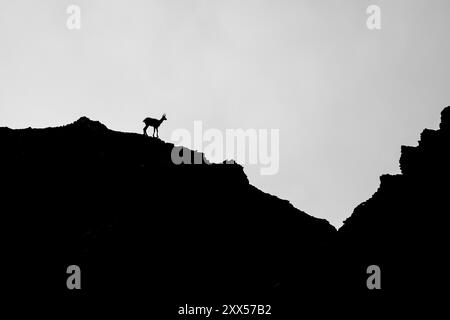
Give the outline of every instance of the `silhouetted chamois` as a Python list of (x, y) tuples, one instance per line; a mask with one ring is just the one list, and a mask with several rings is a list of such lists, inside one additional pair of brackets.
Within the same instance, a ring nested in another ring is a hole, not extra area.
[(164, 120), (167, 120), (166, 116), (165, 112), (160, 119), (156, 119), (147, 117), (143, 121), (145, 124), (145, 126), (143, 130), (145, 136), (148, 136), (147, 132), (147, 128), (150, 126), (154, 128), (153, 134), (152, 136), (154, 137), (156, 131), (156, 137), (159, 137), (159, 134), (158, 129)]

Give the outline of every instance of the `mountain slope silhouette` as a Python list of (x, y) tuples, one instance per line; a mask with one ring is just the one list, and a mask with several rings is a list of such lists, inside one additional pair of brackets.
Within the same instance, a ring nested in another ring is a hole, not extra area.
[[(36, 291), (40, 294), (78, 296), (91, 299), (105, 296), (140, 297), (157, 292), (161, 300), (180, 301), (199, 299), (215, 301), (250, 296), (270, 299), (292, 283), (292, 274), (298, 275), (306, 293), (316, 289), (319, 278), (310, 276), (326, 266), (316, 263), (328, 257), (327, 251), (337, 232), (326, 220), (314, 218), (294, 208), (289, 202), (263, 192), (251, 185), (239, 164), (214, 164), (174, 165), (170, 156), (175, 145), (138, 134), (112, 131), (99, 122), (84, 117), (71, 124), (55, 128), (14, 130), (1, 128), (2, 155), (0, 163), (3, 170), (4, 200), (10, 210), (5, 217), (5, 237), (11, 245), (10, 278), (16, 291)], [(66, 268), (71, 264), (79, 265), (83, 273), (82, 291), (74, 292), (66, 289)], [(30, 287), (29, 279), (23, 276), (30, 267), (35, 271), (34, 284)], [(203, 154), (183, 148), (194, 157), (203, 157)]]
[[(440, 287), (444, 286), (448, 237), (448, 206), (450, 106), (443, 111), (440, 130), (425, 130), (417, 147), (402, 147), (400, 175), (382, 175), (379, 189), (372, 198), (358, 206), (338, 232), (325, 220), (314, 218), (295, 208), (287, 201), (263, 192), (250, 184), (241, 166), (237, 164), (214, 164), (174, 165), (170, 156), (175, 145), (138, 134), (112, 131), (99, 122), (83, 117), (71, 124), (57, 128), (15, 130), (0, 127), (2, 182), (2, 203), (6, 209), (2, 215), (5, 279), (2, 286), (11, 296), (29, 294), (33, 297), (82, 305), (105, 302), (111, 312), (117, 307), (152, 308), (169, 317), (176, 315), (175, 306), (187, 303), (282, 303), (276, 314), (302, 315), (311, 310), (317, 315), (349, 314), (392, 308), (404, 314), (414, 313), (407, 304), (423, 305), (428, 297), (438, 306)], [(66, 268), (74, 263), (82, 269), (82, 290), (69, 291), (66, 286)], [(369, 290), (366, 285), (367, 269), (372, 264), (381, 268), (382, 290)], [(204, 157), (202, 153), (179, 147), (193, 158)]]

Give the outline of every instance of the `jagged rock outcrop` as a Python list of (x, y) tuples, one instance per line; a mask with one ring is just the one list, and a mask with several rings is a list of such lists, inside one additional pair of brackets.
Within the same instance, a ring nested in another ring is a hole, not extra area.
[(401, 175), (385, 175), (380, 178), (380, 187), (372, 197), (357, 207), (338, 232), (341, 243), (342, 251), (346, 253), (348, 283), (357, 281), (351, 272), (364, 269), (369, 265), (375, 264), (380, 266), (384, 276), (384, 288), (383, 292), (385, 301), (406, 301), (410, 304), (417, 300), (423, 306), (427, 299), (434, 299), (436, 309), (439, 305), (439, 292), (447, 281), (445, 275), (448, 268), (447, 255), (449, 239), (448, 226), (448, 216), (450, 212), (449, 191), (450, 165), (450, 106), (442, 110), (440, 130), (425, 129), (421, 135), (419, 143), (417, 147), (403, 146), (400, 161)]

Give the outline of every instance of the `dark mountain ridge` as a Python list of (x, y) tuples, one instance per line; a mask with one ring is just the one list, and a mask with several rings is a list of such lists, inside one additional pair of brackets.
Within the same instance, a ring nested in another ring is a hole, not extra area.
[[(288, 313), (310, 310), (324, 314), (340, 311), (348, 315), (351, 309), (381, 309), (405, 301), (424, 300), (424, 291), (432, 298), (442, 284), (446, 268), (445, 253), (447, 249), (450, 107), (442, 112), (440, 130), (425, 130), (417, 147), (402, 147), (401, 164), (402, 175), (382, 175), (380, 187), (373, 197), (357, 207), (338, 232), (326, 220), (314, 218), (295, 208), (287, 201), (260, 191), (250, 184), (241, 166), (235, 163), (211, 164), (173, 164), (171, 154), (173, 150), (204, 158), (204, 154), (138, 134), (112, 131), (102, 124), (84, 117), (71, 124), (55, 128), (14, 130), (0, 127), (3, 213), (2, 234), (6, 248), (6, 283), (3, 287), (15, 292), (34, 293), (41, 297), (64, 298), (81, 302), (119, 299), (122, 306), (131, 301), (136, 306), (141, 302), (158, 306), (169, 301), (168, 312), (174, 305), (197, 302), (226, 303), (241, 301), (245, 303), (282, 301)], [(66, 287), (66, 267), (72, 264), (80, 265), (83, 272), (83, 290), (70, 292)], [(368, 290), (366, 283), (368, 265), (379, 265), (382, 272), (382, 290)], [(30, 268), (36, 272), (31, 286), (28, 276)]]
[[(225, 297), (236, 300), (239, 296), (258, 296), (269, 299), (291, 283), (291, 274), (303, 274), (304, 288), (314, 290), (317, 280), (309, 276), (317, 267), (314, 257), (328, 257), (326, 251), (337, 231), (325, 220), (314, 218), (294, 208), (289, 202), (263, 192), (250, 185), (241, 165), (235, 164), (173, 164), (170, 156), (175, 145), (138, 134), (111, 131), (100, 123), (83, 117), (72, 124), (54, 128), (13, 130), (6, 128), (0, 129), (2, 156), (0, 161), (5, 189), (2, 197), (9, 210), (4, 214), (5, 238), (13, 240), (10, 273), (17, 291), (37, 290), (43, 296), (42, 290), (49, 294), (88, 297), (133, 295), (143, 299), (145, 289), (181, 302), (196, 299), (219, 301)], [(83, 288), (79, 294), (66, 290), (66, 267), (72, 264), (80, 265), (83, 272)], [(41, 284), (30, 287), (27, 278), (21, 278), (31, 264), (40, 275), (36, 280)], [(182, 148), (176, 152), (189, 152), (191, 157), (204, 157), (201, 153)]]

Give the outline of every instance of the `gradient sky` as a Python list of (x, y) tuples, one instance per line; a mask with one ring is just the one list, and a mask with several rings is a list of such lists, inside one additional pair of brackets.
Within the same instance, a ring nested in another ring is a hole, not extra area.
[[(169, 120), (160, 129), (161, 138), (168, 140), (177, 127), (192, 130), (194, 120), (202, 120), (204, 128), (280, 129), (280, 170), (276, 176), (260, 176), (258, 166), (245, 166), (251, 183), (265, 191), (289, 200), (298, 208), (314, 216), (325, 218), (338, 228), (358, 203), (367, 199), (376, 191), (381, 173), (399, 173), (400, 145), (415, 145), (424, 127), (437, 128), (441, 109), (450, 104), (450, 69), (449, 20), (450, 4), (449, 0), (391, 0), (387, 1), (343, 0), (88, 0), (0, 0), (0, 125), (14, 128), (55, 126), (69, 123), (84, 115), (100, 121), (115, 130), (142, 132), (142, 119), (148, 116), (159, 116), (165, 111)], [(373, 4), (381, 6), (382, 30), (372, 32), (366, 28), (366, 8)], [(67, 8), (71, 4), (80, 5), (82, 12), (82, 30), (71, 31), (66, 28)]]

